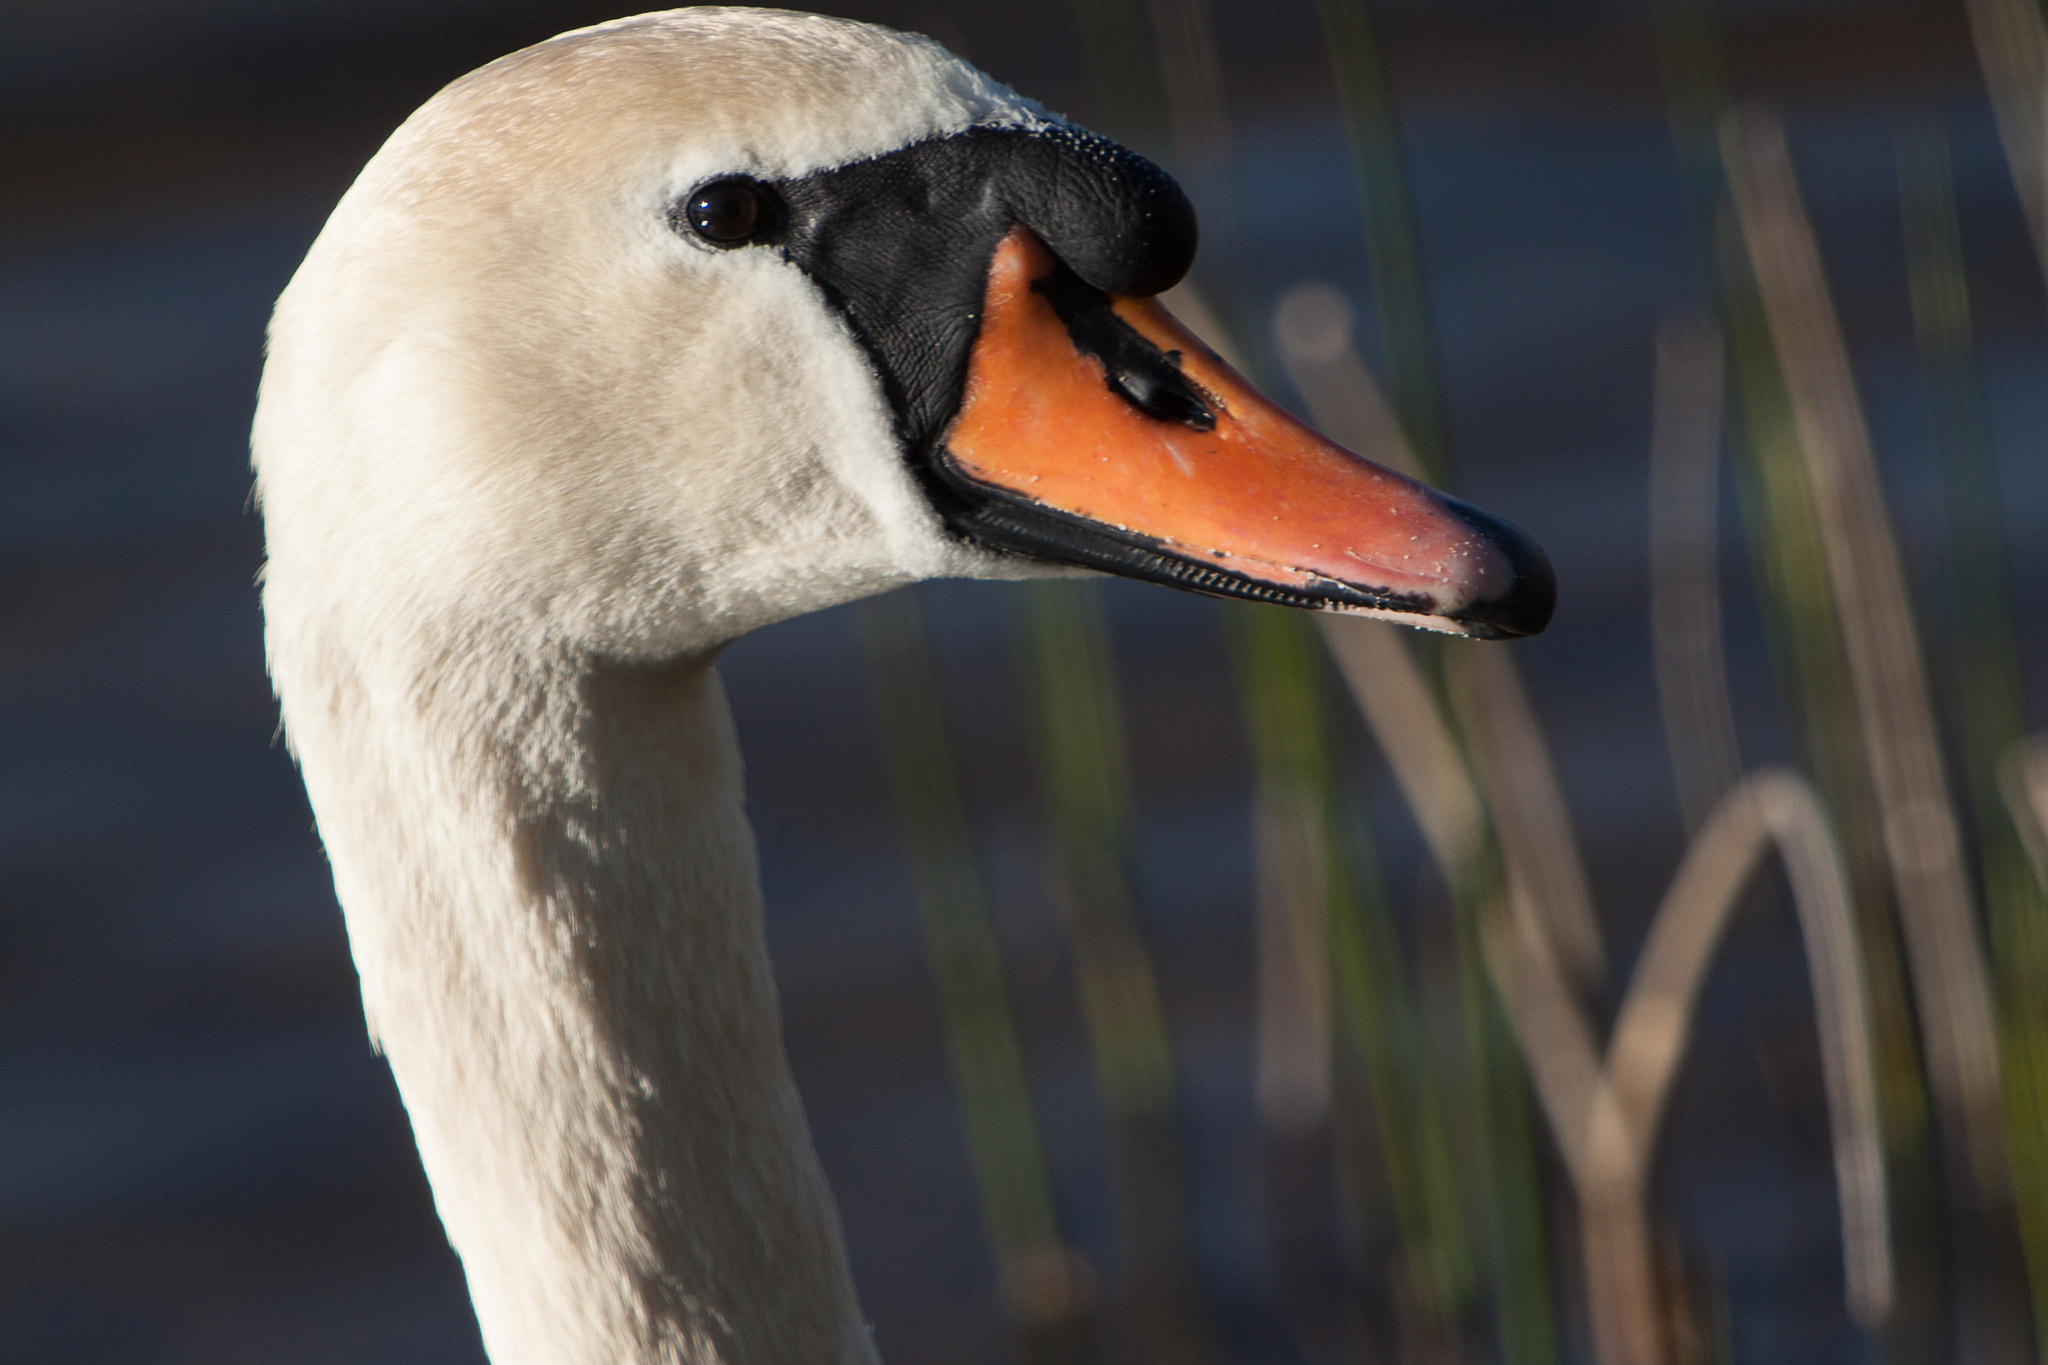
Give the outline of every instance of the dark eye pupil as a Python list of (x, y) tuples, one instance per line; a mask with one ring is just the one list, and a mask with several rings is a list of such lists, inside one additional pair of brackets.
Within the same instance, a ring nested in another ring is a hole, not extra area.
[(707, 240), (720, 245), (738, 245), (747, 242), (764, 226), (767, 217), (759, 188), (741, 179), (716, 182), (701, 189), (693, 196), (687, 207), (687, 217), (693, 229)]

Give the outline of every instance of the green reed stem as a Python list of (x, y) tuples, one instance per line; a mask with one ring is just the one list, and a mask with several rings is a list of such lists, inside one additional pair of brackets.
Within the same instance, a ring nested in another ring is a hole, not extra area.
[[(1437, 364), (1437, 352), (1417, 217), (1394, 103), (1367, 0), (1317, 0), (1340, 98), (1365, 225), (1369, 265), (1389, 384), (1389, 396), (1425, 478), (1449, 486), (1453, 465)], [(1474, 1207), (1483, 1209), (1495, 1285), (1501, 1350), (1510, 1361), (1554, 1359), (1556, 1343), (1542, 1197), (1525, 1077), (1478, 951), (1477, 926), (1491, 900), (1472, 885), (1453, 887), (1459, 922), (1460, 979), (1466, 994), (1466, 1042), (1472, 1053), (1473, 1111), (1484, 1147), (1483, 1169), (1474, 1184)], [(1439, 649), (1428, 648), (1441, 691), (1444, 669), (1458, 666)], [(1468, 748), (1477, 736), (1461, 735)]]
[[(1038, 733), (1059, 851), (1062, 903), (1095, 1055), (1098, 1086), (1110, 1115), (1132, 1295), (1144, 1355), (1162, 1362), (1212, 1359), (1218, 1351), (1198, 1276), (1175, 1097), (1170, 1041), (1149, 955), (1139, 931), (1128, 880), (1130, 802), (1107, 628), (1092, 586), (1047, 583), (1023, 591), (1026, 650), (1038, 700)], [(1177, 168), (1202, 209), (1207, 261), (1222, 263), (1216, 296), (1228, 312), (1243, 313), (1242, 286), (1229, 270), (1238, 260), (1231, 138), (1206, 0), (1076, 0), (1072, 6), (1098, 108), (1109, 133)]]
[(1370, 1093), (1377, 1142), (1401, 1235), (1408, 1290), (1433, 1336), (1451, 1337), (1477, 1286), (1452, 1160), (1442, 1097), (1427, 1063), (1428, 1050), (1369, 829), (1350, 808), (1336, 756), (1340, 752), (1327, 661), (1310, 620), (1299, 613), (1271, 607), (1243, 607), (1229, 613), (1248, 731), (1262, 788), (1305, 825), (1301, 842), (1317, 866), (1308, 883), (1321, 889), (1321, 912), (1298, 935), (1325, 948), (1313, 969), (1327, 977), (1335, 1010)]
[(1019, 587), (1019, 622), (1034, 703), (1035, 731), (1055, 846), (1055, 897), (1070, 944), (1099, 1095), (1108, 1113), (1128, 1286), (1141, 1359), (1167, 1365), (1215, 1360), (1219, 1353), (1202, 1295), (1192, 1228), (1171, 1041), (1153, 961), (1140, 925), (1129, 876), (1133, 805), (1108, 630), (1095, 584), (1044, 580)]
[(1940, 493), (1949, 649), (1941, 652), (1959, 713), (1965, 780), (1979, 838), (1980, 870), (1986, 896), (2000, 1019), (2003, 1094), (2013, 1191), (2041, 1360), (2048, 1356), (2048, 1248), (2048, 903), (1999, 788), (1999, 763), (2025, 735), (2024, 692), (2011, 606), (2010, 575), (1988, 419), (1974, 341), (1946, 130), (1937, 124), (1902, 133), (1896, 151), (1913, 314), (1928, 400)]
[(1730, 219), (1717, 133), (1732, 101), (1714, 0), (1659, 0), (1653, 5), (1670, 125), (1684, 198), (1710, 295), (1715, 298), (1728, 342), (1730, 376), (1742, 425), (1731, 433), (1740, 503), (1783, 692), (1792, 701), (1795, 732), (1843, 831), (1860, 904), (1882, 906), (1888, 900), (1869, 779), (1853, 717), (1840, 703), (1852, 687), (1809, 491), (1803, 472), (1788, 393), (1749, 262)]
[(1365, 225), (1371, 279), (1385, 357), (1389, 395), (1427, 480), (1442, 485), (1450, 476), (1450, 460), (1426, 276), (1397, 117), (1367, 0), (1317, 0), (1344, 118)]
[(938, 676), (916, 591), (908, 589), (862, 603), (859, 610), (876, 702), (916, 890), (954, 1081), (961, 1105), (985, 1218), (1005, 1297), (1026, 1358), (1034, 1365), (1063, 1365), (1089, 1358), (1090, 1321), (1085, 1269), (1060, 1237), (1052, 1189), (997, 941), (992, 924)]
[[(1349, 1), (1324, 7), (1364, 194), (1383, 337), (1396, 377), (1397, 408), (1416, 446), (1442, 475), (1446, 451), (1423, 272), (1393, 112), (1365, 9)], [(1230, 131), (1206, 0), (1145, 0), (1149, 25), (1138, 22), (1134, 5), (1108, 5), (1126, 11), (1122, 19), (1082, 17), (1083, 31), (1152, 37), (1178, 165), (1201, 210), (1218, 301), (1257, 380), (1266, 339), (1242, 294)], [(1479, 1137), (1493, 1162), (1474, 1210), (1492, 1246), (1503, 1353), (1510, 1360), (1548, 1361), (1555, 1351), (1547, 1260), (1526, 1093), (1504, 1026), (1467, 1034), (1478, 1061), (1471, 1075), (1500, 1093), (1460, 1106), (1502, 1120)], [(1466, 1257), (1443, 1249), (1463, 1240), (1428, 1210), (1456, 1192), (1454, 1180), (1416, 1176), (1425, 1162), (1445, 1160), (1448, 1144), (1427, 1143), (1428, 1156), (1400, 1156), (1414, 1145), (1406, 1139), (1385, 1146), (1410, 1238), (1417, 1297), (1463, 1308)], [(1347, 898), (1343, 911), (1328, 923), (1332, 949), (1350, 954), (1338, 981), (1340, 1010), (1365, 1007), (1357, 991), (1376, 974), (1359, 954), (1376, 938), (1347, 928), (1362, 902), (1356, 873), (1323, 879)], [(1320, 863), (1332, 870), (1345, 863), (1326, 800), (1309, 836)], [(1358, 1022), (1360, 1045), (1349, 1053), (1380, 1074), (1382, 1089), (1393, 1071), (1370, 1060), (1389, 1032)], [(1276, 691), (1257, 665), (1240, 670), (1249, 707), (1256, 713)], [(1091, 68), (1099, 73), (1129, 66), (1129, 53), (1102, 52), (1091, 38)], [(1284, 762), (1261, 761), (1261, 787), (1295, 780)], [(1465, 987), (1489, 993), (1475, 950), (1466, 952)], [(1461, 920), (1472, 920), (1480, 906), (1460, 899)], [(1491, 1150), (1502, 1141), (1521, 1144), (1513, 1153)], [(1487, 1004), (1481, 1013), (1498, 1023), (1499, 1011)]]
[(1941, 1328), (1941, 1258), (1935, 1233), (1931, 1118), (1869, 772), (1852, 709), (1842, 704), (1852, 686), (1785, 383), (1751, 268), (1731, 220), (1717, 134), (1733, 101), (1715, 0), (1657, 0), (1652, 4), (1668, 116), (1683, 195), (1709, 298), (1714, 300), (1727, 343), (1733, 409), (1742, 419), (1728, 431), (1738, 494), (1771, 650), (1795, 734), (1838, 831), (1852, 882), (1870, 1002), (1883, 1122), (1899, 1229), (1899, 1302), (1886, 1336), (1915, 1359), (1933, 1359)]

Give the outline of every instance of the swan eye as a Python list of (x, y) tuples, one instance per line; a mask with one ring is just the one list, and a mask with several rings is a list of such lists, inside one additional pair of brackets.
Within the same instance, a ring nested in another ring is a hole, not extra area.
[(770, 190), (756, 182), (742, 178), (728, 178), (712, 182), (694, 191), (685, 205), (684, 216), (695, 233), (711, 244), (724, 248), (744, 246), (771, 231), (779, 219), (779, 207)]

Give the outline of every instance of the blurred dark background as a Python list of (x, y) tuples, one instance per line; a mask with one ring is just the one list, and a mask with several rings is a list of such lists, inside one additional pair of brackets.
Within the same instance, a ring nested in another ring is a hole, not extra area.
[[(268, 309), (343, 188), (395, 124), (443, 83), (500, 54), (616, 11), (547, 0), (9, 0), (0, 23), (0, 1360), (31, 1362), (474, 1362), (481, 1357), (459, 1270), (440, 1233), (386, 1067), (367, 1047), (340, 915), (262, 670), (246, 439)], [(1647, 12), (1625, 3), (1377, 3), (1418, 211), (1463, 493), (1531, 530), (1556, 560), (1563, 605), (1551, 633), (1515, 648), (1548, 725), (1621, 980), (1685, 841), (1659, 724), (1646, 622), (1646, 466), (1657, 319), (1701, 298)], [(744, 742), (790, 1046), (883, 1354), (897, 1364), (1006, 1358), (1010, 1350), (949, 1079), (853, 615), (838, 611), (770, 629), (732, 649), (725, 671)], [(1949, 129), (2028, 677), (2042, 678), (2048, 539), (2044, 294), (1959, 6), (1838, 0), (1731, 0), (1723, 6), (1734, 86), (1784, 109), (1910, 557), (1932, 555), (1931, 467), (1901, 246), (1893, 148), (1900, 123), (1938, 117)], [(1250, 768), (1217, 607), (1158, 589), (1107, 586), (1140, 805), (1137, 876), (1180, 1057), (1202, 1275), (1232, 1360), (1298, 1361), (1262, 1213), (1252, 1080)], [(1796, 931), (1783, 912), (1746, 917), (1714, 974), (1659, 1157), (1656, 1206), (1675, 1241), (1723, 1289), (1730, 1351), (1741, 1362), (1874, 1359), (1844, 1315), (1828, 1132)], [(1043, 884), (1044, 824), (1005, 588), (946, 584), (925, 591), (1068, 1233), (1109, 1287), (1107, 1354), (1118, 1359), (1117, 1258), (1100, 1114), (1061, 936)], [(1321, 279), (1370, 307), (1362, 227), (1322, 34), (1312, 0), (1212, 0), (1246, 236), (1234, 268), (1260, 317), (1289, 285)], [(1067, 4), (874, 2), (833, 12), (930, 33), (1011, 85), (1086, 123), (1097, 116)], [(1746, 756), (1783, 759), (1791, 745), (1730, 515), (1728, 652)], [(1386, 779), (1368, 774), (1390, 886), (1401, 903), (1441, 902), (1418, 839)]]

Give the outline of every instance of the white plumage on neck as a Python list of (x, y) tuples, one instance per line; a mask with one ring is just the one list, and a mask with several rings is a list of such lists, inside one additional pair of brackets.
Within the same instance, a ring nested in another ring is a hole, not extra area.
[(809, 280), (771, 252), (711, 252), (664, 228), (665, 205), (710, 174), (795, 175), (978, 123), (1040, 121), (1042, 113), (928, 43), (837, 21), (753, 11), (678, 11), (564, 36), (458, 81), (407, 122), (351, 189), (278, 305), (253, 441), (270, 552), (263, 598), (271, 669), (336, 877), (373, 1034), (389, 1058), (497, 1365), (866, 1361), (873, 1357), (781, 1043), (736, 749), (712, 657), (752, 628), (923, 577), (1017, 572), (943, 534), (903, 462), (872, 367)]
[(527, 696), (502, 699), (515, 728), (501, 743), (446, 744), (437, 703), (411, 715), (349, 716), (350, 734), (377, 737), (337, 756), (301, 733), (300, 748), (348, 917), (371, 1025), (390, 1057), (450, 1239), (461, 1253), (487, 1343), (496, 1362), (870, 1360), (831, 1205), (783, 1056), (734, 737), (715, 671), (701, 660), (660, 665), (610, 664), (544, 673)]

